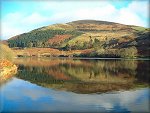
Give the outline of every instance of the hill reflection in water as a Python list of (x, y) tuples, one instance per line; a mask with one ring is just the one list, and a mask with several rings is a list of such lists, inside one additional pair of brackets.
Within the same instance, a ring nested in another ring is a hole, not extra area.
[(17, 74), (17, 77), (31, 82), (41, 86), (55, 89), (60, 90), (70, 91), (78, 93), (101, 93), (110, 91), (121, 90), (127, 90), (132, 88), (148, 86), (150, 77), (149, 75), (150, 71), (148, 67), (149, 67), (149, 61), (135, 60), (119, 60), (115, 59), (111, 60), (101, 60), (77, 59), (58, 58), (48, 59), (34, 59), (29, 58), (25, 59), (17, 59), (13, 62), (18, 65), (19, 70)]

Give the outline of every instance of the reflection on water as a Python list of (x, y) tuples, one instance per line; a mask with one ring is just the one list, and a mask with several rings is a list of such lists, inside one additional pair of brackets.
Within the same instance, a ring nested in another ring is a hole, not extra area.
[(61, 112), (66, 112), (70, 113), (79, 112), (122, 112), (126, 113), (131, 112), (149, 112), (150, 110), (149, 105), (150, 95), (149, 82), (150, 77), (149, 74), (150, 73), (149, 66), (149, 60), (145, 61), (131, 60), (98, 60), (64, 59), (66, 58), (60, 59), (54, 58), (56, 59), (17, 59), (13, 62), (18, 66), (18, 72), (15, 77), (12, 78), (0, 86), (0, 111), (5, 112)]
[(28, 83), (30, 82), (24, 81), (16, 78), (12, 78), (14, 79), (8, 83), (4, 86), (0, 88), (1, 93), (0, 91), (1, 103), (0, 110), (4, 112), (50, 112), (54, 113), (56, 112), (60, 113), (63, 112), (67, 113), (82, 112), (86, 112), (84, 113), (91, 112), (93, 113), (98, 112), (120, 112), (127, 113), (131, 111), (138, 112), (148, 112), (150, 111), (149, 106), (149, 92), (150, 90), (147, 88), (140, 89), (138, 90), (128, 91), (118, 92), (103, 94), (78, 94), (70, 92), (54, 90), (41, 87), (34, 84)]
[(148, 75), (150, 71), (149, 68), (149, 61), (126, 60), (93, 60), (65, 59), (50, 59), (52, 60), (44, 59), (18, 59), (14, 62), (19, 66), (19, 71), (17, 75), (17, 77), (22, 79), (27, 80), (33, 83), (46, 87), (62, 90), (66, 90), (75, 92), (80, 93), (98, 93), (110, 91), (114, 90), (127, 89), (134, 88), (134, 87), (148, 84), (150, 76)]

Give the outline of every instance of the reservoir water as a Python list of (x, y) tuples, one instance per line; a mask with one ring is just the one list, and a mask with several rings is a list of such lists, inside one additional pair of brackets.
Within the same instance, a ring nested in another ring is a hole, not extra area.
[(14, 63), (18, 66), (18, 73), (11, 78), (4, 82), (0, 84), (0, 111), (3, 112), (53, 112), (51, 113), (60, 112), (58, 113), (65, 112), (71, 113), (82, 112), (122, 112), (126, 113), (131, 112), (150, 112), (149, 104), (150, 102), (150, 97), (149, 78), (150, 80), (149, 72), (150, 74), (149, 65), (149, 60), (134, 60), (112, 59), (76, 59), (58, 58), (48, 59), (24, 58), (14, 59)]

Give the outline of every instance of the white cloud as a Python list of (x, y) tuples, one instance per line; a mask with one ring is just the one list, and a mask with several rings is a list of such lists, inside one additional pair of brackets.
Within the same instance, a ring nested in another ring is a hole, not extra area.
[(5, 22), (3, 22), (1, 28), (2, 28), (1, 31), (1, 35), (3, 39), (6, 39), (19, 34), (24, 32), (24, 29), (23, 29), (16, 27), (14, 27), (16, 26)]
[(121, 9), (118, 13), (118, 17), (115, 19), (120, 23), (121, 23), (129, 25), (134, 25), (143, 26), (143, 21), (135, 14), (130, 11), (129, 11), (125, 9)]
[(86, 8), (80, 8), (76, 10), (70, 12), (68, 11), (63, 11), (65, 10), (57, 12), (56, 14), (51, 17), (51, 20), (54, 21), (67, 22), (75, 20), (87, 19), (102, 20), (109, 21), (113, 21), (112, 18), (112, 16), (114, 16), (117, 10), (111, 5), (107, 5), (102, 7)]
[(4, 20), (9, 22), (10, 20), (11, 22), (14, 21), (22, 19), (23, 14), (22, 16), (22, 14), (18, 12), (13, 12), (15, 13), (8, 13), (4, 18)]
[(100, 7), (88, 9), (82, 9), (78, 10), (75, 14), (77, 14), (74, 16), (77, 16), (78, 18), (82, 17), (80, 18), (85, 18), (89, 19), (87, 18), (95, 19), (104, 18), (105, 19), (111, 16), (112, 16), (112, 14), (116, 12), (116, 10), (112, 5), (108, 5), (104, 7), (102, 7), (98, 8)]
[(14, 13), (10, 13), (5, 16), (2, 21), (2, 27), (1, 25), (2, 30), (1, 31), (1, 35), (2, 39), (7, 39), (11, 37), (22, 33), (27, 32), (31, 30), (36, 28), (41, 27), (42, 23), (43, 25), (44, 23), (49, 21), (49, 18), (47, 17), (45, 17), (37, 13), (32, 13), (31, 15), (27, 15), (19, 13), (20, 12), (16, 12)]
[(123, 8), (119, 10), (118, 11), (117, 21), (124, 24), (135, 25), (148, 27), (149, 26), (148, 21), (149, 15), (148, 13), (149, 9), (148, 11), (149, 7), (148, 2), (144, 1), (138, 2), (140, 1), (134, 1), (130, 4), (129, 5), (129, 6), (125, 8)]
[(45, 22), (47, 22), (49, 20), (48, 17), (45, 17), (37, 13), (34, 13), (26, 17), (22, 20), (21, 19), (22, 24), (39, 24)]
[(135, 1), (130, 4), (128, 8), (132, 13), (135, 13), (146, 18), (149, 18), (149, 2), (148, 1), (144, 1), (144, 0), (140, 2)]
[[(135, 25), (148, 27), (148, 22), (143, 21), (143, 19), (140, 15), (144, 14), (143, 15), (143, 17), (148, 18), (148, 14), (147, 13), (148, 11), (146, 7), (148, 7), (146, 4), (146, 2), (142, 2), (142, 4), (145, 8), (141, 10), (139, 7), (141, 3), (141, 2), (139, 2), (133, 1), (128, 7), (120, 9), (116, 9), (113, 5), (109, 4), (105, 4), (105, 6), (97, 7), (89, 7), (91, 8), (83, 7), (81, 9), (81, 7), (77, 9), (72, 11), (62, 10), (58, 11), (57, 9), (57, 13), (51, 17), (52, 22), (53, 21), (64, 22), (75, 20), (87, 19), (91, 19), (107, 21), (116, 22), (129, 25)], [(143, 12), (145, 13), (142, 13)]]

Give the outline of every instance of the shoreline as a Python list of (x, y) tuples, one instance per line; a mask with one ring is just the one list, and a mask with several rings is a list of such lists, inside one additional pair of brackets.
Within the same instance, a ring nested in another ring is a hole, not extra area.
[(28, 57), (24, 56), (22, 57), (15, 57), (15, 59), (22, 58), (29, 58), (33, 59), (31, 58), (35, 59), (33, 58), (37, 59), (35, 58), (40, 59), (40, 58), (43, 59), (58, 59), (56, 58), (65, 59), (80, 59), (83, 60), (81, 59), (86, 60), (148, 60), (149, 62), (150, 58), (120, 58), (106, 57), (104, 58), (100, 57), (102, 58), (94, 57), (58, 57), (60, 56), (54, 57), (40, 57), (26, 56)]

